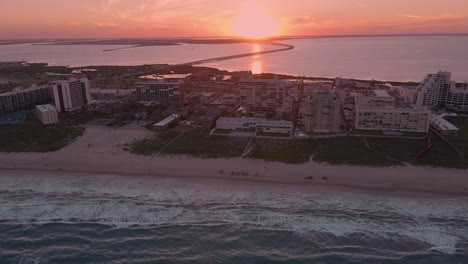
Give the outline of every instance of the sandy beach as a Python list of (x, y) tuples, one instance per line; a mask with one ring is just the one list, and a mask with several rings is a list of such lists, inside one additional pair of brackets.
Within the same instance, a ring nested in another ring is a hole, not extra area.
[(388, 168), (356, 167), (352, 166), (332, 166), (311, 162), (300, 165), (293, 165), (237, 158), (231, 159), (202, 159), (184, 156), (164, 157), (151, 157), (135, 155), (123, 150), (120, 146), (133, 140), (147, 136), (147, 130), (140, 128), (124, 128), (88, 127), (85, 134), (67, 147), (56, 152), (46, 153), (0, 153), (0, 170), (8, 170), (66, 172), (94, 174), (145, 175), (171, 177), (228, 179), (235, 180), (283, 183), (307, 185), (327, 185), (360, 188), (387, 191), (398, 191), (423, 192), (437, 194), (468, 195), (468, 171), (460, 170), (412, 166)]

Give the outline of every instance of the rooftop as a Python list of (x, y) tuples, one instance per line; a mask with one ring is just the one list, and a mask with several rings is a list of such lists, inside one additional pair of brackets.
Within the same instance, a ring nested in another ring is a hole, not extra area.
[(414, 112), (412, 113), (419, 112), (423, 112), (430, 113), (430, 110), (427, 109), (422, 107), (410, 108), (390, 107), (374, 107), (360, 106), (356, 106), (356, 110), (365, 111), (385, 112)]
[(440, 116), (432, 116), (431, 119), (431, 123), (441, 129), (447, 131), (447, 130), (454, 131), (459, 131), (459, 128), (454, 125), (448, 121), (442, 116), (438, 115)]
[(56, 110), (55, 106), (54, 106), (50, 104), (46, 104), (44, 105), (37, 105), (36, 108), (41, 112), (56, 111)]
[(387, 92), (386, 90), (374, 90), (374, 92), (375, 96), (382, 97), (391, 97)]
[(180, 117), (181, 116), (177, 114), (173, 114), (163, 120), (155, 124), (154, 123), (154, 127), (163, 127), (169, 124)]

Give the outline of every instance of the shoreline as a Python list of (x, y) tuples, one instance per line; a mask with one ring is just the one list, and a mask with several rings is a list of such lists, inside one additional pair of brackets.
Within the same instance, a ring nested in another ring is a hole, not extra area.
[[(448, 169), (417, 166), (385, 167), (368, 167), (327, 165), (313, 162), (308, 162), (300, 165), (239, 158), (223, 159), (205, 159), (186, 156), (160, 157), (152, 158), (148, 156), (141, 156), (132, 154), (123, 150), (120, 146), (135, 139), (146, 137), (149, 132), (145, 129), (119, 129), (99, 127), (88, 127), (85, 134), (66, 147), (56, 152), (42, 153), (0, 153), (0, 171), (34, 171), (70, 173), (125, 175), (129, 176), (133, 175), (158, 177), (196, 179), (210, 179), (274, 183), (319, 186), (333, 186), (355, 188), (377, 191), (400, 192), (415, 192), (435, 194), (468, 196), (468, 179), (467, 170)], [(89, 144), (96, 145), (90, 149)]]
[[(83, 176), (87, 177), (94, 176), (110, 176), (136, 178), (149, 178), (161, 180), (173, 180), (202, 183), (221, 182), (227, 182), (245, 184), (253, 183), (254, 184), (260, 184), (298, 186), (306, 188), (310, 187), (310, 191), (317, 191), (319, 187), (323, 191), (327, 190), (338, 191), (344, 190), (348, 193), (372, 195), (395, 196), (403, 195), (409, 197), (445, 198), (468, 197), (468, 192), (467, 188), (460, 189), (458, 184), (454, 184), (449, 188), (440, 189), (432, 188), (428, 189), (422, 188), (407, 188), (406, 184), (402, 182), (398, 185), (390, 185), (386, 182), (380, 185), (375, 185), (371, 186), (367, 185), (348, 183), (339, 179), (335, 181), (322, 181), (318, 180), (312, 181), (298, 178), (286, 180), (277, 178), (269, 179), (262, 177), (258, 178), (214, 176), (182, 175), (180, 174), (169, 175), (128, 172), (100, 171), (72, 170), (60, 170), (33, 168), (5, 168), (0, 165), (0, 175), (4, 172), (16, 174), (42, 174), (62, 176), (67, 176), (71, 175), (77, 177)], [(333, 167), (347, 167), (345, 166), (330, 166)], [(219, 159), (211, 159), (211, 161), (216, 161)]]

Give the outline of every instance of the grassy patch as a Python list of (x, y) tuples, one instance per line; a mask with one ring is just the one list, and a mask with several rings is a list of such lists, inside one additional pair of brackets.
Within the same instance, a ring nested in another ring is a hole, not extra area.
[(270, 137), (287, 138), (291, 137), (290, 136), (289, 134), (282, 133), (278, 133), (262, 132), (257, 132), (256, 134), (257, 136)]
[(434, 136), (432, 139), (433, 147), (424, 155), (413, 163), (417, 165), (424, 165), (436, 167), (455, 168), (464, 169), (468, 169), (468, 158), (462, 158), (452, 149), (444, 142), (440, 139)]
[[(238, 157), (242, 154), (244, 147), (248, 140), (248, 138), (234, 138), (219, 136), (211, 136), (199, 129), (191, 130), (185, 133), (182, 132), (186, 131), (185, 127), (179, 126), (180, 129), (175, 128), (164, 132), (156, 132), (154, 137), (148, 138), (134, 142), (131, 148), (131, 152), (135, 154), (146, 155), (151, 155), (160, 151), (164, 155), (176, 155), (181, 154), (204, 158)], [(181, 131), (183, 127), (185, 130)]]
[(0, 125), (0, 152), (47, 152), (59, 150), (69, 144), (70, 142), (83, 134), (85, 128), (68, 127), (44, 126), (38, 121), (29, 121), (25, 123), (14, 125)]
[(226, 129), (216, 129), (214, 132), (214, 134), (223, 135), (228, 135), (230, 134), (232, 130)]
[(313, 153), (317, 146), (316, 142), (312, 140), (288, 140), (268, 139), (256, 138), (254, 141), (252, 150), (248, 157), (248, 158), (265, 160), (270, 161), (287, 163), (294, 164), (301, 164), (307, 162)]
[(205, 158), (226, 158), (237, 157), (241, 155), (248, 140), (248, 138), (235, 138), (219, 136), (210, 136), (200, 130), (192, 130), (192, 131), (185, 133), (182, 137), (171, 144), (162, 153), (171, 155), (182, 154)]
[(396, 159), (407, 162), (414, 160), (419, 153), (426, 147), (426, 141), (422, 139), (409, 139), (387, 138), (368, 138), (366, 139), (369, 144), (371, 148), (379, 152), (382, 152)]
[(321, 145), (316, 156), (314, 156), (313, 161), (322, 162), (339, 165), (350, 165), (373, 166), (389, 166), (398, 165), (401, 163), (389, 160), (384, 154), (368, 150), (363, 142), (361, 138), (351, 137), (338, 137), (332, 138), (319, 139)]
[(155, 133), (152, 137), (150, 137), (136, 141), (131, 144), (131, 152), (138, 155), (144, 155), (148, 156), (158, 152), (167, 144), (181, 134), (179, 131), (172, 131), (159, 132)]

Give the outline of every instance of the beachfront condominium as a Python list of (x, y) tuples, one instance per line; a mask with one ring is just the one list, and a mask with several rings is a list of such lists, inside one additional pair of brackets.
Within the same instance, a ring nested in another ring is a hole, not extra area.
[(458, 84), (454, 81), (451, 81), (451, 72), (440, 71), (435, 74), (428, 74), (422, 82), (421, 82), (417, 88), (413, 98), (413, 105), (420, 107), (432, 107), (438, 105), (463, 106), (468, 106), (468, 83)]
[(257, 117), (275, 118), (280, 117), (280, 113), (284, 106), (285, 93), (289, 82), (282, 80), (278, 80), (276, 76), (272, 79), (255, 79), (252, 76), (239, 80), (240, 98), (240, 104), (243, 109)]
[(48, 85), (44, 86), (35, 86), (37, 85), (31, 87), (23, 89), (24, 88), (17, 88), (13, 91), (0, 94), (0, 113), (4, 113), (31, 109), (39, 104), (45, 104), (49, 103), (53, 101), (53, 95), (51, 86)]
[(136, 83), (136, 94), (138, 102), (170, 103), (182, 104), (184, 100), (184, 80), (179, 79), (177, 80), (169, 79), (171, 80), (154, 80), (138, 83)]
[(360, 130), (371, 130), (390, 131), (413, 132), (420, 132), (424, 133), (428, 132), (430, 123), (431, 112), (425, 108), (396, 108), (374, 107), (356, 106), (355, 129)]
[(71, 78), (73, 79), (57, 81), (53, 82), (53, 91), (55, 106), (58, 112), (63, 112), (72, 111), (81, 108), (81, 107), (89, 104), (91, 100), (89, 82), (87, 78), (79, 78), (81, 79)]
[(333, 90), (321, 90), (316, 93), (312, 98), (306, 101), (305, 116), (304, 120), (306, 132), (327, 133), (334, 133), (339, 131), (340, 122), (341, 118), (341, 113), (340, 109), (341, 105), (339, 98), (334, 94)]

